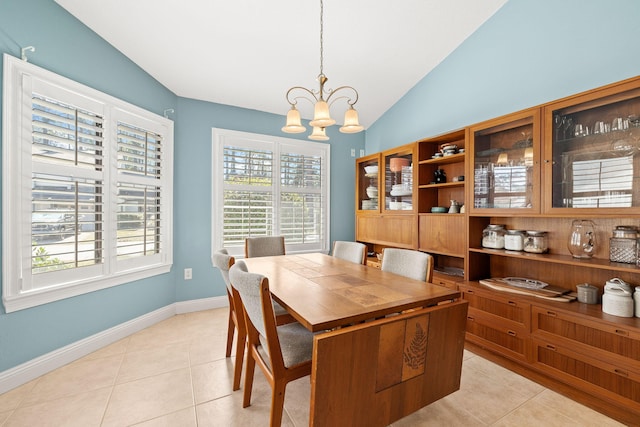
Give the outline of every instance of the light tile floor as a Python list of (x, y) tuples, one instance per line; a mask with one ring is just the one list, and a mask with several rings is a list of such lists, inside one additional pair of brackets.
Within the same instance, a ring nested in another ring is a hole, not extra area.
[[(270, 389), (262, 374), (256, 371), (252, 403), (249, 408), (242, 409), (242, 390), (231, 392), (233, 360), (225, 358), (227, 309), (217, 309), (176, 316), (130, 336), (0, 396), (0, 427), (89, 426), (264, 426), (268, 425), (270, 402)], [(460, 390), (397, 422), (393, 426), (617, 426), (621, 424), (465, 350)], [(287, 388), (283, 426), (308, 426), (310, 386), (308, 377), (290, 383)]]

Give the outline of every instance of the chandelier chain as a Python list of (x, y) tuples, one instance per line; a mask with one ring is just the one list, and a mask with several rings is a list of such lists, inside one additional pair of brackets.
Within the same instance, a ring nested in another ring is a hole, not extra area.
[(320, 3), (320, 75), (324, 75), (323, 72), (323, 0), (321, 0)]

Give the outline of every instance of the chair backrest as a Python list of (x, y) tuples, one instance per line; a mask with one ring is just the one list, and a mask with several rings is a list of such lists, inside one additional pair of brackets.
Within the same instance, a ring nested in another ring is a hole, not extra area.
[(229, 270), (235, 262), (235, 257), (228, 255), (227, 249), (220, 249), (214, 252), (212, 260), (214, 266), (220, 270), (228, 290), (231, 293), (232, 289), (229, 277)]
[(411, 250), (392, 248), (384, 248), (381, 269), (387, 271), (400, 275), (414, 279), (428, 282), (432, 281), (434, 262), (433, 256), (423, 252)]
[(270, 256), (285, 255), (285, 242), (283, 236), (267, 236), (265, 237), (250, 237), (245, 239), (245, 257), (248, 258)]
[(364, 244), (358, 242), (340, 241), (335, 241), (333, 246), (332, 255), (335, 257), (355, 263), (361, 264), (365, 264), (367, 248)]
[(230, 268), (229, 275), (232, 286), (239, 294), (244, 311), (246, 321), (249, 334), (251, 334), (252, 326), (259, 335), (260, 341), (267, 350), (272, 363), (284, 367), (284, 363), (277, 332), (276, 320), (270, 291), (268, 278), (262, 275), (249, 272), (245, 263), (241, 259)]

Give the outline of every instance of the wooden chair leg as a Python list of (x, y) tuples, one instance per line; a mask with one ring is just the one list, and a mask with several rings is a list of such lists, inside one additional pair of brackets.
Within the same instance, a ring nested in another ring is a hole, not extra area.
[(243, 399), (243, 408), (250, 406), (251, 397), (255, 366), (255, 362), (251, 347), (249, 347), (249, 353), (247, 356), (247, 361), (245, 371), (245, 379)]
[(236, 350), (234, 371), (233, 386), (233, 391), (240, 389), (241, 374), (244, 360), (244, 356), (246, 343), (246, 334), (242, 334), (239, 330), (238, 333), (236, 346)]
[(230, 308), (228, 323), (227, 343), (226, 348), (226, 357), (230, 357), (232, 348), (233, 340), (235, 329), (235, 325), (232, 312)]
[(283, 409), (285, 393), (286, 386), (286, 382), (282, 381), (275, 381), (273, 385), (271, 404), (270, 421), (270, 427), (279, 427), (282, 421)]

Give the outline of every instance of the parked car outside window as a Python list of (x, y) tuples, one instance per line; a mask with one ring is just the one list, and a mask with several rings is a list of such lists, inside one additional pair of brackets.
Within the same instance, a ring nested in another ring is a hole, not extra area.
[(63, 239), (74, 234), (75, 234), (76, 228), (75, 216), (73, 214), (63, 213), (56, 213), (48, 212), (44, 213), (40, 212), (34, 212), (32, 215), (32, 238), (37, 240), (56, 239)]

